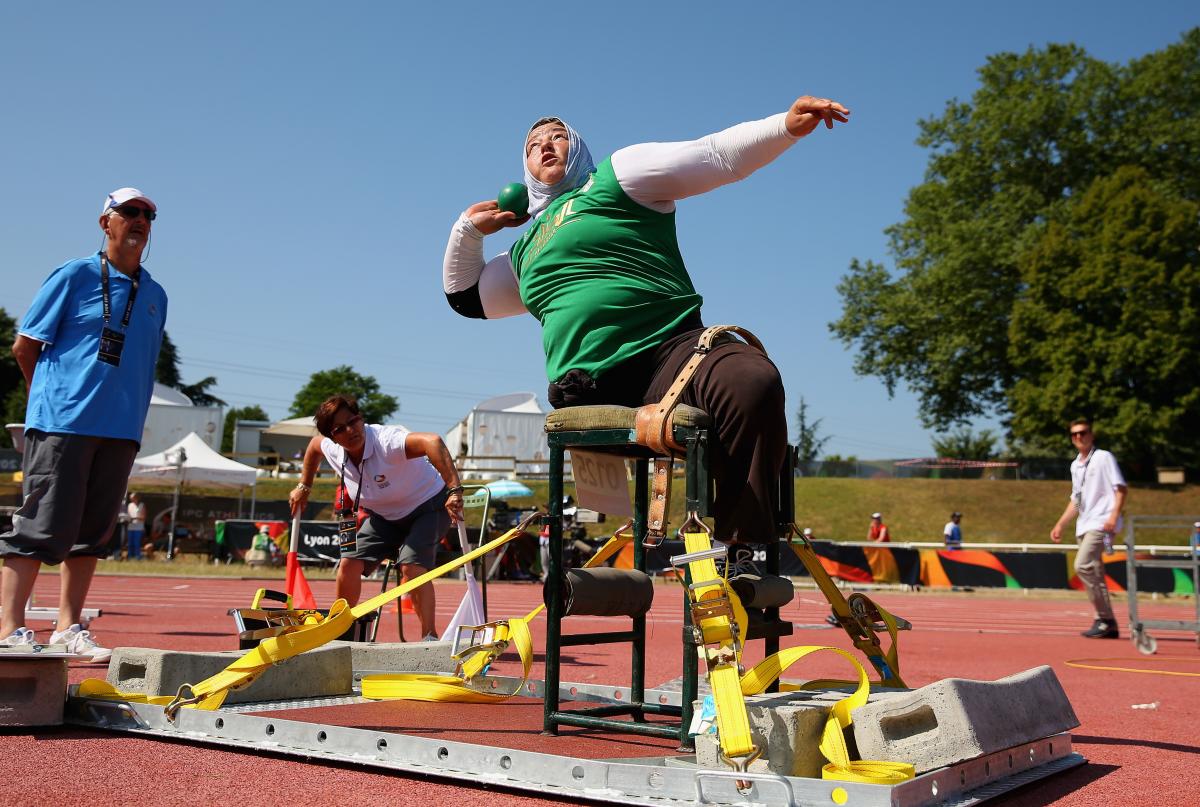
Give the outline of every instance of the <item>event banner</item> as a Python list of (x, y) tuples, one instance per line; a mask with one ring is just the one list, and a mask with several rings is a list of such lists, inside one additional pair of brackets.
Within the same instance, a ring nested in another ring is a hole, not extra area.
[[(814, 541), (813, 547), (825, 570), (831, 577), (852, 583), (873, 584), (897, 584), (938, 588), (1083, 589), (1073, 570), (1074, 552), (1012, 552), (975, 550), (915, 549), (902, 547), (849, 545), (831, 541)], [(1138, 591), (1180, 594), (1193, 594), (1192, 580), (1183, 570), (1149, 568), (1138, 570)], [(1114, 592), (1124, 592), (1127, 581), (1126, 552), (1118, 551), (1104, 556), (1109, 588)], [(683, 542), (667, 540), (647, 553), (647, 569), (652, 573), (661, 572), (670, 567), (669, 557), (683, 552)], [(733, 559), (738, 570), (765, 571), (766, 552), (762, 546), (747, 546), (734, 549)], [(807, 576), (807, 572), (793, 552), (785, 546), (780, 547), (780, 574), (791, 577)], [(626, 547), (617, 564), (632, 567), (632, 547)]]
[[(217, 536), (217, 555), (220, 559), (241, 561), (252, 547), (256, 536), (264, 526), (279, 552), (279, 557), (286, 553), (290, 544), (290, 523), (278, 520), (229, 519), (217, 522), (215, 531)], [(339, 546), (336, 535), (338, 525), (332, 521), (301, 521), (300, 539), (297, 552), (302, 561), (334, 563), (339, 559)]]
[[(852, 583), (891, 584), (937, 588), (1082, 589), (1082, 585), (1072, 570), (1074, 552), (1012, 552), (973, 550), (915, 549), (900, 547), (850, 545), (826, 541), (814, 541), (812, 546), (829, 576)], [(231, 519), (217, 522), (217, 557), (241, 561), (264, 525), (281, 553), (288, 551), (290, 524), (284, 521)], [(302, 521), (298, 553), (305, 562), (335, 563), (339, 555), (335, 521)], [(1176, 594), (1193, 594), (1192, 578), (1179, 569), (1148, 568), (1139, 570), (1138, 585), (1139, 591)], [(670, 556), (684, 553), (683, 541), (669, 540), (647, 551), (647, 571), (659, 574), (670, 568)], [(761, 546), (746, 546), (734, 548), (733, 560), (739, 571), (766, 571), (766, 550)], [(1105, 567), (1111, 592), (1126, 591), (1126, 552), (1118, 551), (1105, 556)], [(807, 570), (785, 544), (780, 546), (780, 574), (791, 577), (807, 577)], [(619, 555), (615, 565), (632, 568), (632, 546), (626, 547)]]

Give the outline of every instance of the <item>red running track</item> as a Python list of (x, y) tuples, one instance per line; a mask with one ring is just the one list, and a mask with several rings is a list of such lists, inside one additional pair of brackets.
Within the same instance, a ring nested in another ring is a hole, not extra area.
[[(1144, 658), (1126, 641), (1086, 640), (1077, 635), (1091, 620), (1084, 596), (1046, 598), (979, 593), (924, 593), (878, 593), (879, 604), (914, 622), (914, 632), (902, 636), (902, 673), (911, 687), (948, 677), (994, 679), (1041, 664), (1050, 664), (1064, 685), (1082, 725), (1073, 732), (1075, 746), (1091, 763), (994, 801), (996, 805), (1195, 804), (1200, 787), (1200, 659), (1194, 634), (1158, 632), (1159, 655)], [(255, 805), (347, 804), (351, 803), (450, 804), (486, 799), (490, 807), (553, 803), (550, 799), (454, 786), (427, 779), (68, 728), (0, 734), (5, 770), (0, 780), (0, 804), (7, 805)], [(228, 578), (97, 577), (88, 604), (105, 612), (91, 627), (106, 646), (144, 646), (190, 650), (232, 649), (236, 644), (227, 608), (248, 604), (256, 587), (280, 584)], [(455, 708), (456, 730), (483, 734), (500, 725), (544, 749), (570, 754), (609, 756), (614, 737), (564, 731), (565, 737), (535, 740), (536, 710), (529, 704)], [(651, 639), (646, 681), (651, 685), (678, 677), (680, 591), (660, 586), (647, 624)], [(569, 649), (562, 680), (620, 685), (628, 681), (626, 650), (613, 646)], [(787, 643), (848, 645), (845, 635), (819, 626), (828, 610), (818, 592), (804, 589), (784, 612), (799, 628)], [(525, 614), (540, 600), (540, 586), (499, 583), (489, 588), (491, 618)], [(787, 675), (792, 678), (845, 677), (847, 671), (831, 657), (807, 659)], [(1143, 619), (1193, 619), (1191, 601), (1159, 601), (1143, 604)], [(438, 625), (445, 625), (463, 593), (461, 582), (438, 582)], [(38, 605), (55, 604), (58, 578), (44, 575), (34, 592)], [(1081, 669), (1066, 662), (1088, 659), (1095, 665), (1193, 674), (1189, 676)], [(72, 662), (70, 680), (104, 676), (104, 666)], [(653, 742), (629, 737), (628, 755), (652, 754)], [(332, 582), (315, 581), (314, 593), (322, 604), (331, 600)], [(379, 638), (395, 640), (396, 615), (388, 614)], [(543, 648), (543, 620), (533, 623), (537, 648)], [(405, 615), (407, 636), (417, 635), (415, 620)], [(43, 638), (50, 626), (33, 624)], [(543, 677), (539, 663), (532, 675)]]

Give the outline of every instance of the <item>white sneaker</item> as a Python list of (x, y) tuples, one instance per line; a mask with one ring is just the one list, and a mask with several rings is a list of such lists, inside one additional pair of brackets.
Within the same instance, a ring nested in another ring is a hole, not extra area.
[(23, 626), (18, 628), (8, 637), (0, 641), (0, 646), (9, 647), (31, 647), (36, 645), (35, 632)]
[(422, 642), (436, 642), (440, 641), (439, 637), (435, 634), (431, 633), (423, 637)]
[(74, 624), (64, 631), (55, 631), (51, 637), (50, 644), (66, 644), (68, 651), (78, 656), (89, 657), (92, 662), (105, 662), (112, 656), (112, 651), (97, 644), (91, 636), (90, 631), (85, 630), (78, 624)]

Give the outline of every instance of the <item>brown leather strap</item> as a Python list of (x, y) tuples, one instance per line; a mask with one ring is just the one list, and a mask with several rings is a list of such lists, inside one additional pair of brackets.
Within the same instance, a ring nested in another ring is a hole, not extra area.
[(687, 387), (698, 368), (710, 352), (718, 336), (727, 333), (733, 333), (742, 337), (747, 343), (765, 353), (762, 343), (748, 330), (734, 325), (718, 325), (707, 328), (699, 338), (692, 355), (676, 377), (661, 401), (637, 408), (635, 424), (635, 441), (658, 453), (670, 455), (685, 449), (674, 440), (671, 425), (671, 416), (681, 394)]
[(666, 538), (673, 471), (673, 460), (668, 457), (655, 459), (653, 465), (652, 487), (647, 526), (647, 537), (643, 543), (648, 546), (658, 546)]

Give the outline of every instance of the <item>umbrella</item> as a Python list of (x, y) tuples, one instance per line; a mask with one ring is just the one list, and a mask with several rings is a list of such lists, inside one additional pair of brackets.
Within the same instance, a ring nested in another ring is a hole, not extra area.
[[(441, 637), (443, 641), (454, 641), (460, 626), (479, 626), (485, 622), (481, 591), (472, 571), (471, 564), (467, 564), (464, 568), (467, 588), (463, 598), (450, 622)], [(467, 537), (466, 523), (460, 520), (457, 525), (460, 545), (463, 554), (467, 554), (471, 549)]]
[(526, 497), (535, 495), (532, 490), (518, 481), (507, 479), (501, 479), (487, 483), (486, 487), (490, 490), (492, 496), (499, 499)]

